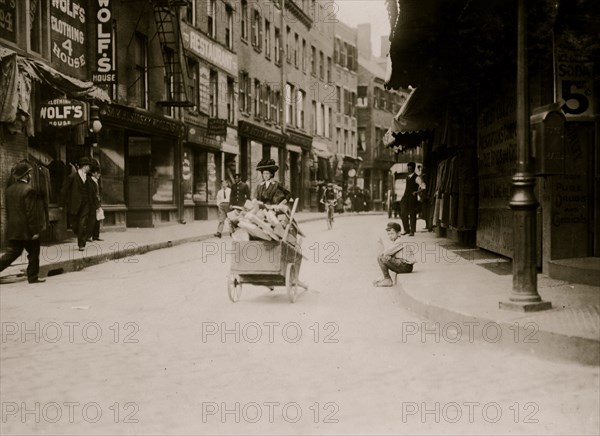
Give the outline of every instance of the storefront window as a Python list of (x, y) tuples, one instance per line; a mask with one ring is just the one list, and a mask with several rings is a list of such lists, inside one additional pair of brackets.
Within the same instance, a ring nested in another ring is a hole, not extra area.
[(193, 200), (196, 202), (207, 202), (207, 152), (199, 151), (194, 153), (194, 189)]
[(184, 148), (183, 152), (182, 167), (182, 188), (184, 200), (191, 201), (193, 198), (193, 194), (194, 182), (193, 177), (194, 173), (193, 168), (193, 157), (191, 150), (188, 148)]
[(155, 204), (173, 203), (173, 189), (174, 171), (173, 148), (171, 142), (167, 141), (163, 138), (152, 138), (151, 169), (151, 176), (154, 182), (154, 193), (152, 196), (152, 203)]
[(214, 153), (207, 153), (207, 176), (208, 174), (207, 188), (208, 200), (209, 202), (216, 201), (216, 197), (218, 189), (218, 185), (217, 164)]
[(257, 185), (262, 181), (261, 175), (257, 172), (256, 168), (258, 163), (263, 159), (263, 148), (262, 144), (255, 141), (251, 141), (251, 158), (250, 167), (251, 171), (248, 177), (248, 182), (252, 193), (256, 190)]
[(65, 149), (60, 146), (65, 143), (67, 137), (61, 133), (58, 137), (50, 133), (46, 135), (40, 135), (29, 138), (28, 148), (29, 152), (28, 160), (32, 164), (44, 166), (49, 170), (50, 181), (49, 204), (55, 204), (59, 203), (61, 189), (65, 180), (71, 169), (63, 159), (61, 159), (61, 153), (64, 157)]
[(127, 184), (128, 192), (128, 205), (133, 207), (140, 206), (149, 206), (151, 197), (156, 192), (150, 169), (152, 147), (150, 138), (146, 137), (128, 137), (128, 150), (127, 154), (128, 162), (128, 180)]
[(100, 145), (97, 152), (98, 159), (100, 163), (101, 171), (102, 203), (108, 205), (125, 204), (124, 191), (124, 174), (125, 164), (124, 145), (120, 134), (120, 130), (104, 127), (101, 132), (99, 140)]

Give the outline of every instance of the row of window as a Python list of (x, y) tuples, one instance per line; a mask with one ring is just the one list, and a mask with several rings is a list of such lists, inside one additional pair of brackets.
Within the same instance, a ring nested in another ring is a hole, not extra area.
[(352, 117), (356, 117), (357, 98), (357, 94), (339, 86), (337, 86), (337, 112)]
[(250, 115), (254, 114), (254, 118), (262, 119), (268, 122), (279, 124), (281, 119), (282, 113), (281, 91), (274, 89), (271, 85), (261, 82), (257, 79), (252, 80), (247, 72), (243, 71), (239, 73), (239, 98), (238, 102), (240, 111)]
[(334, 62), (339, 65), (347, 68), (352, 71), (358, 71), (358, 51), (357, 47), (353, 45), (343, 41), (339, 38), (336, 37), (334, 47)]
[[(388, 111), (397, 114), (405, 100), (405, 97), (397, 93), (390, 92), (376, 86), (373, 89), (373, 107), (377, 109)], [(368, 107), (368, 86), (358, 86), (357, 89), (358, 97), (356, 105), (361, 108)]]
[(337, 137), (337, 153), (348, 155), (355, 155), (357, 143), (356, 142), (356, 136), (355, 132), (346, 129), (336, 128)]

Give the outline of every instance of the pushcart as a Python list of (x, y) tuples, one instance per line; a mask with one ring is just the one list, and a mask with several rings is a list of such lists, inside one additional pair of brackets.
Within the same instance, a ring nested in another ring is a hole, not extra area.
[(299, 248), (287, 242), (287, 235), (295, 225), (293, 218), (297, 205), (298, 199), (296, 199), (293, 206), (288, 225), (285, 230), (285, 235), (281, 241), (265, 241), (261, 240), (241, 241), (234, 241), (231, 253), (233, 255), (227, 284), (229, 297), (232, 302), (237, 302), (241, 296), (243, 284), (250, 284), (258, 286), (265, 286), (272, 290), (277, 286), (285, 286), (291, 304), (296, 301), (298, 294), (298, 286), (308, 291), (308, 286), (298, 279), (303, 256)]

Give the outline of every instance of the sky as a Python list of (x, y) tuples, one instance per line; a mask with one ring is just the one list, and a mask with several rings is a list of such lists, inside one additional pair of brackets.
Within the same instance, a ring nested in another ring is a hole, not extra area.
[(374, 55), (379, 55), (380, 51), (380, 37), (389, 35), (390, 31), (388, 15), (384, 0), (333, 0), (336, 6), (338, 19), (343, 22), (353, 27), (361, 23), (371, 23), (372, 41), (372, 49)]

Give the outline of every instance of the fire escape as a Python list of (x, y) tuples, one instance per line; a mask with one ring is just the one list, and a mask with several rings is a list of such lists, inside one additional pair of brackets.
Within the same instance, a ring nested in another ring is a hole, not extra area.
[(187, 61), (184, 53), (183, 40), (180, 28), (180, 18), (181, 7), (188, 6), (189, 0), (153, 0), (154, 6), (154, 14), (158, 36), (161, 45), (161, 49), (165, 71), (165, 81), (167, 92), (166, 100), (157, 103), (166, 106), (189, 107), (195, 106), (189, 95), (189, 79), (187, 68)]

